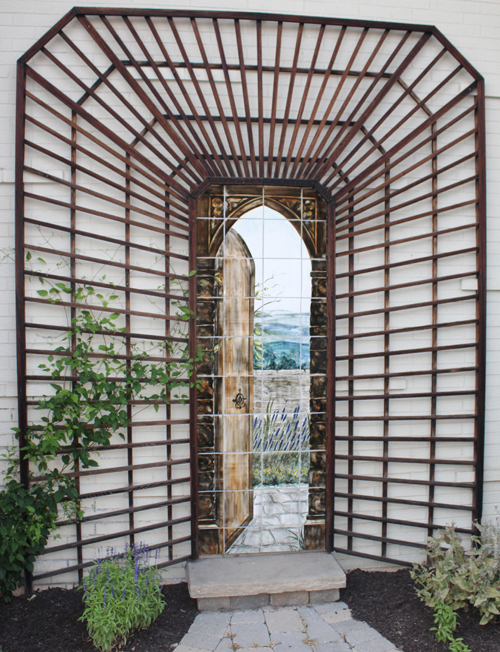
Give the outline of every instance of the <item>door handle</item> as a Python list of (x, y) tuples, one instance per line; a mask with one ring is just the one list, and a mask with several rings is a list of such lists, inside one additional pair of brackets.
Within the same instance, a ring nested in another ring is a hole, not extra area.
[(237, 409), (242, 409), (246, 404), (246, 400), (247, 400), (242, 393), (240, 388), (234, 399), (232, 401)]

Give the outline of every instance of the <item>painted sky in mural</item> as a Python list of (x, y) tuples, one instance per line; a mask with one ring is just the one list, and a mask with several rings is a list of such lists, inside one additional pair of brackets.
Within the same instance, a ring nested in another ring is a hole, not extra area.
[[(255, 262), (256, 278), (256, 330), (260, 336), (256, 338), (255, 368), (262, 366), (266, 369), (293, 368), (307, 368), (309, 364), (309, 321), (311, 286), (311, 265), (308, 252), (296, 228), (284, 217), (272, 209), (265, 207), (259, 207), (245, 214), (233, 228), (240, 234), (245, 241)], [(262, 345), (262, 354), (256, 349)]]

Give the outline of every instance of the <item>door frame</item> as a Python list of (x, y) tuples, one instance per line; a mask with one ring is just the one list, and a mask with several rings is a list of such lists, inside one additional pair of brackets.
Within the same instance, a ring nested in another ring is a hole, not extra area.
[[(325, 523), (324, 536), (325, 550), (330, 553), (334, 551), (334, 503), (335, 463), (335, 395), (336, 376), (335, 365), (335, 230), (334, 225), (335, 203), (332, 197), (319, 182), (270, 178), (249, 179), (212, 177), (205, 180), (189, 197), (189, 225), (190, 229), (189, 264), (190, 275), (189, 279), (190, 337), (190, 358), (195, 361), (197, 354), (196, 322), (197, 318), (197, 290), (196, 273), (197, 269), (198, 201), (211, 186), (270, 186), (287, 188), (305, 188), (314, 190), (325, 204), (326, 212), (326, 294), (327, 318), (326, 341), (326, 436), (325, 449), (326, 454), (325, 477)], [(198, 398), (198, 382), (196, 365), (194, 364), (189, 393), (190, 415), (191, 516), (191, 542), (192, 558), (196, 559), (200, 557), (199, 538), (198, 428), (197, 412)]]

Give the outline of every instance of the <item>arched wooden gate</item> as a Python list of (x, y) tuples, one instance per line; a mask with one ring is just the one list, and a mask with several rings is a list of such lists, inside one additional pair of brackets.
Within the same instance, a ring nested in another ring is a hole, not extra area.
[[(75, 298), (76, 288), (85, 286), (116, 295), (115, 305), (98, 309), (118, 313), (124, 360), (131, 358), (134, 342), (171, 342), (170, 361), (187, 345), (191, 358), (197, 353), (195, 316), (184, 330), (180, 307), (196, 310), (195, 238), (200, 196), (214, 185), (314, 190), (327, 207), (328, 242), (325, 294), (328, 381), (323, 422), (325, 468), (317, 468), (318, 490), (324, 497), (327, 548), (356, 555), (408, 563), (421, 557), (427, 535), (452, 520), (465, 535), (481, 512), (485, 344), (485, 152), (483, 79), (435, 27), (297, 16), (227, 12), (76, 8), (70, 12), (19, 60), (17, 92), (16, 189), (19, 412), (21, 434), (41, 416), (35, 411), (41, 395), (49, 392), (49, 378), (38, 369), (81, 306)], [(68, 581), (87, 566), (99, 545), (145, 539), (161, 551), (163, 567), (197, 555), (197, 439), (211, 436), (201, 423), (197, 435), (196, 396), (192, 389), (188, 409), (177, 396), (157, 413), (148, 402), (127, 405), (130, 424), (119, 438), (100, 452), (100, 468), (76, 473), (85, 518), (77, 522), (61, 522), (62, 542), (52, 542), (36, 570), (37, 579), (59, 576)], [(73, 293), (57, 303), (37, 293), (39, 278), (48, 284), (69, 283)], [(37, 482), (23, 462), (23, 481)]]

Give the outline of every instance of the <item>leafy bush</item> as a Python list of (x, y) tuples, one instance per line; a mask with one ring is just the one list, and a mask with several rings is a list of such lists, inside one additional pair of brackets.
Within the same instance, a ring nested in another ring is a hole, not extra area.
[(462, 638), (455, 638), (453, 634), (456, 628), (457, 619), (457, 615), (449, 605), (439, 603), (434, 606), (434, 621), (436, 626), (431, 628), (430, 631), (435, 631), (436, 641), (448, 644), (450, 652), (471, 652), (467, 645), (464, 644)]
[(27, 488), (19, 479), (19, 462), (16, 450), (12, 450), (9, 456), (9, 465), (6, 475), (4, 488), (0, 493), (0, 594), (7, 603), (11, 601), (13, 591), (21, 585), (25, 568), (31, 573), (36, 556), (42, 553), (50, 534), (55, 528), (59, 500), (72, 493), (66, 478), (59, 478), (55, 476), (44, 482), (30, 484)]
[(129, 635), (135, 630), (148, 627), (161, 613), (165, 607), (159, 584), (160, 576), (156, 566), (149, 567), (149, 549), (143, 544), (135, 545), (126, 548), (125, 552), (115, 555), (112, 547), (108, 549), (106, 558), (97, 560), (89, 575), (85, 578), (82, 587), (84, 593), (83, 600), (86, 606), (80, 620), (87, 622), (87, 628), (95, 646), (102, 652), (108, 652), (114, 647), (124, 645)]
[(448, 527), (433, 538), (429, 538), (428, 547), (429, 566), (416, 565), (410, 573), (418, 586), (417, 593), (426, 605), (434, 609), (435, 619), (438, 627), (434, 629), (438, 640), (448, 641), (450, 650), (460, 652), (467, 649), (459, 639), (454, 639), (452, 634), (456, 625), (456, 617), (450, 617), (450, 613), (462, 608), (472, 608), (478, 611), (481, 617), (480, 624), (486, 624), (499, 615), (500, 611), (500, 523), (498, 518), (495, 525), (487, 524), (477, 525), (481, 535), (472, 537), (474, 546), (471, 550), (465, 551), (453, 526)]
[(496, 525), (477, 525), (481, 535), (473, 537), (474, 548), (465, 552), (453, 526), (449, 527), (442, 531), (434, 538), (429, 539), (428, 554), (430, 566), (415, 566), (412, 575), (418, 585), (417, 594), (429, 606), (434, 600), (449, 605), (454, 611), (469, 606), (478, 610), (481, 616), (480, 624), (485, 624), (500, 614), (500, 524), (498, 518)]

